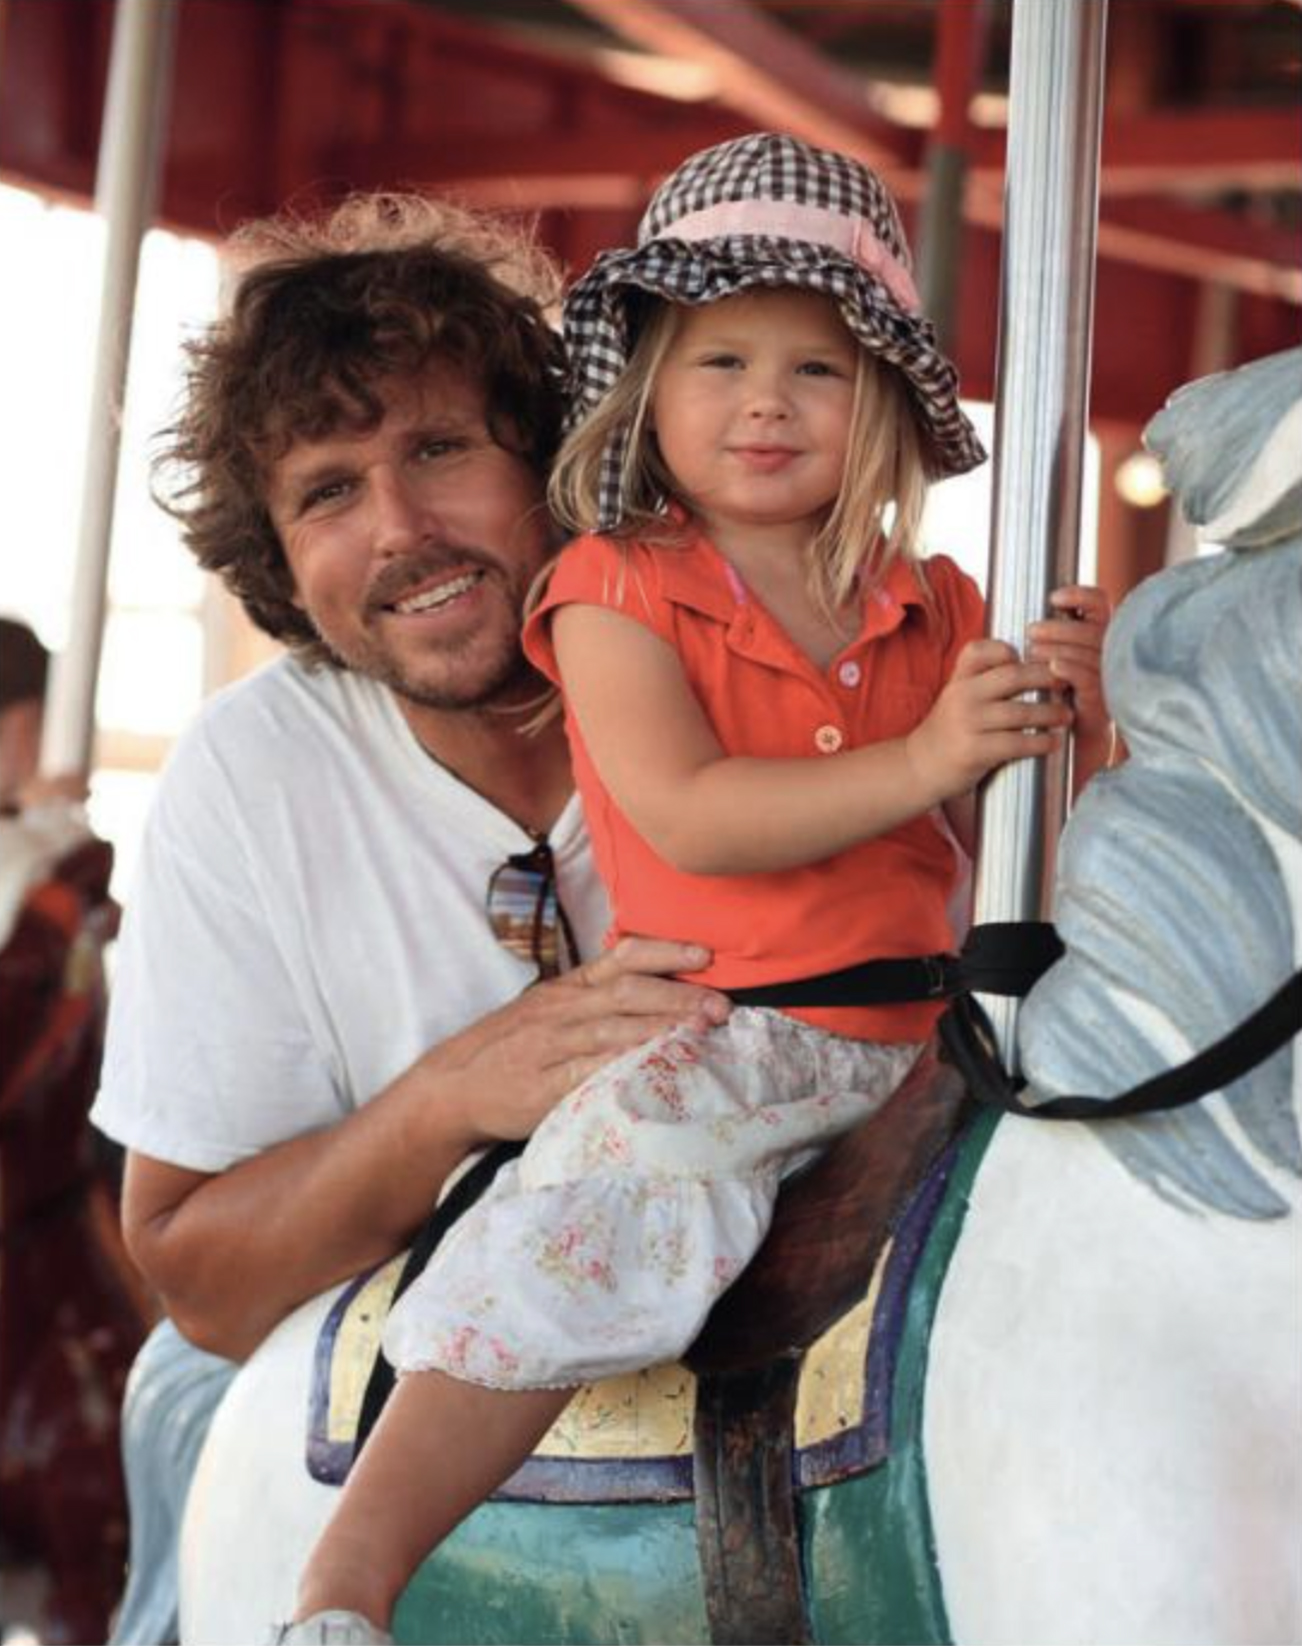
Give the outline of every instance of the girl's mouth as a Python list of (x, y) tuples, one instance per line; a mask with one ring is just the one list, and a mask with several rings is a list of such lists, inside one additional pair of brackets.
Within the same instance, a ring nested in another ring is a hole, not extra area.
[(796, 458), (798, 454), (793, 448), (773, 446), (746, 446), (733, 449), (733, 455), (748, 468), (762, 472), (774, 472), (786, 466)]

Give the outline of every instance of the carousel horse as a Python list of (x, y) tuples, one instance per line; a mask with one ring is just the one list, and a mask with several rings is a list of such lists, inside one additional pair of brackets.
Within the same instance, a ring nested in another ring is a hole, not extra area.
[(97, 1149), (86, 1117), (99, 1075), (105, 1001), (102, 950), (114, 929), (117, 911), (107, 892), (112, 851), (73, 817), (54, 811), (0, 819), (0, 1274), (0, 1530), (6, 1562), (31, 1567), (46, 1580), (39, 1604), (43, 1640), (102, 1641), (121, 1588), (126, 1548), (126, 1509), (119, 1455), (119, 1413), (126, 1373), (144, 1335), (143, 1306), (128, 1277), (118, 1238), (111, 1169)]
[[(972, 1120), (957, 1071), (929, 1053), (883, 1109), (786, 1187), (767, 1246), (716, 1311), (686, 1363), (583, 1389), (528, 1463), (424, 1563), (397, 1610), (396, 1638), (408, 1641), (834, 1641), (1264, 1646), (1302, 1639), (1302, 1381), (1302, 1154), (1297, 1063), (1290, 1042), (1180, 1113), (1057, 1123), (985, 1111)], [(1147, 431), (1186, 512), (1222, 549), (1152, 577), (1121, 606), (1105, 652), (1106, 688), (1131, 757), (1090, 784), (1061, 841), (1054, 917), (1066, 950), (1024, 1003), (1019, 1039), (1028, 1106), (1071, 1093), (1114, 1098), (1221, 1039), (1295, 972), (1302, 935), (1302, 528), (1300, 351), (1187, 387)], [(238, 1373), (218, 1411), (189, 1498), (182, 1548), (182, 1640), (200, 1646), (263, 1638), (269, 1620), (289, 1615), (296, 1576), (351, 1458), (378, 1331), (402, 1264), (400, 1260), (292, 1314)]]

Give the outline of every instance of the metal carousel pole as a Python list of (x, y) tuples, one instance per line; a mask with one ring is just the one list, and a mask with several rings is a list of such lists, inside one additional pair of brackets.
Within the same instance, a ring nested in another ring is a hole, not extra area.
[(96, 178), (95, 209), (106, 221), (106, 241), (79, 534), (68, 634), (53, 669), (45, 717), (41, 759), (42, 775), (52, 778), (89, 771), (92, 757), (95, 697), (104, 629), (108, 564), (120, 444), (120, 423), (126, 378), (141, 240), (153, 217), (163, 139), (176, 15), (181, 0), (117, 0)]
[[(1076, 578), (1092, 328), (1099, 155), (1107, 0), (1014, 0), (998, 359), (988, 632), (1021, 647), (1029, 624), (1045, 614), (1050, 589)], [(975, 924), (1046, 919), (1057, 840), (1066, 811), (1069, 772), (1065, 756), (1044, 761), (1020, 761), (996, 771), (982, 792), (975, 876)], [(1006, 1068), (1015, 1071), (1016, 1003), (1008, 998), (983, 996)]]

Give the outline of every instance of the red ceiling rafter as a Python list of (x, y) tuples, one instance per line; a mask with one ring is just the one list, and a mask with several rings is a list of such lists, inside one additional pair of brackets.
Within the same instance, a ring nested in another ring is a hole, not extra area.
[(921, 137), (873, 114), (860, 83), (799, 37), (742, 0), (719, 6), (716, 0), (570, 0), (571, 4), (635, 44), (710, 66), (718, 77), (717, 98), (763, 127), (773, 126), (858, 156), (895, 182), (900, 173), (916, 179)]
[[(1100, 172), (1100, 194), (1106, 197), (1165, 192), (1207, 192), (1217, 190), (1297, 190), (1302, 184), (1302, 121), (1297, 110), (1209, 109), (1193, 111), (1153, 111), (1141, 115), (1109, 116), (1105, 122)], [(1003, 178), (1005, 137), (1000, 131), (985, 131), (975, 140), (974, 174)]]
[[(574, 267), (601, 245), (628, 238), (651, 187), (690, 151), (767, 122), (855, 151), (885, 171), (909, 211), (922, 195), (926, 132), (894, 126), (869, 110), (861, 81), (796, 33), (798, 11), (767, 13), (745, 0), (581, 0), (580, 9), (656, 46), (711, 62), (721, 95), (707, 102), (679, 102), (614, 83), (586, 34), (566, 53), (446, 12), (433, 0), (181, 0), (178, 58), (162, 198), (165, 222), (212, 235), (286, 200), (401, 183), (453, 190), (474, 201), (541, 213), (542, 235)], [(1291, 110), (1207, 106), (1180, 113), (1146, 107), (1152, 85), (1138, 72), (1109, 115), (1105, 136), (1094, 408), (1101, 417), (1141, 418), (1190, 372), (1200, 283), (1218, 281), (1236, 290), (1239, 333), (1258, 353), (1293, 341), (1302, 294), (1297, 242), (1265, 208), (1258, 217), (1217, 200), (1219, 192), (1296, 186), (1302, 174), (1302, 128)], [(113, 0), (0, 0), (6, 27), (0, 61), (0, 175), (84, 198), (90, 195)], [(1003, 135), (972, 129), (956, 352), (970, 389), (988, 393), (997, 307)], [(865, 1), (854, 6), (861, 40), (872, 27), (906, 29), (915, 57), (920, 13), (934, 26), (942, 10)], [(1141, 0), (1158, 13), (1189, 20), (1188, 0)]]

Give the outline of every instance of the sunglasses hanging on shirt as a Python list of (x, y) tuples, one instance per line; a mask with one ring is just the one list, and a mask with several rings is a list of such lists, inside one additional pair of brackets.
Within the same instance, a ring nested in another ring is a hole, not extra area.
[(578, 963), (579, 956), (573, 930), (558, 897), (555, 860), (548, 840), (540, 839), (529, 851), (509, 856), (490, 876), (486, 897), (486, 913), (491, 930), (498, 941), (513, 954), (537, 967), (539, 980), (554, 978)]

